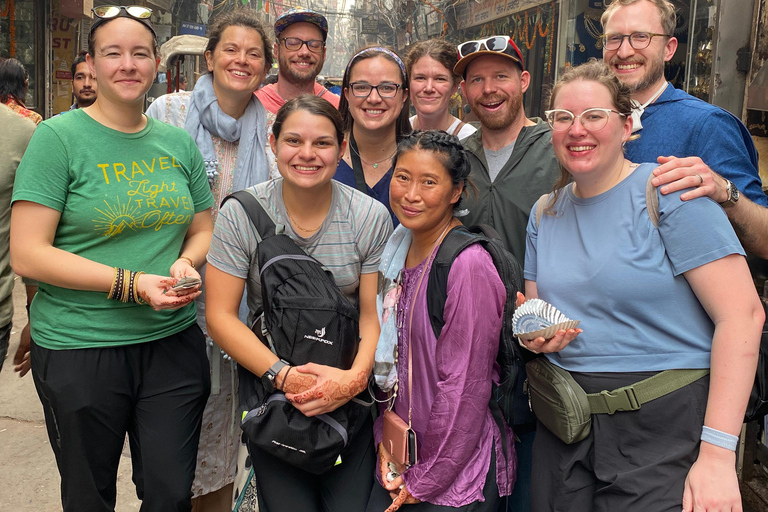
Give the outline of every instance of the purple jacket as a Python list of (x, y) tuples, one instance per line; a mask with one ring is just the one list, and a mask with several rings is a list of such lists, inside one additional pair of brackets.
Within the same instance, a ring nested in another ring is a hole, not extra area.
[[(408, 321), (413, 307), (411, 332), (414, 342), (412, 353), (413, 360), (412, 425), (418, 439), (418, 463), (403, 473), (405, 484), (412, 495), (422, 501), (444, 506), (457, 507), (484, 500), (482, 492), (489, 469), (492, 449), (496, 450), (496, 479), (500, 497), (511, 494), (517, 467), (512, 430), (507, 427), (507, 442), (508, 464), (503, 454), (499, 429), (492, 417), (489, 407), (492, 380), (498, 383), (499, 368), (496, 362), (502, 313), (506, 298), (505, 289), (488, 253), (478, 245), (471, 245), (456, 258), (449, 273), (446, 304), (444, 312), (445, 323), (439, 339), (435, 338), (428, 316), (426, 302), (427, 274), (421, 284), (417, 297), (413, 297), (422, 270), (429, 272), (425, 262), (404, 272), (400, 312), (404, 320), (398, 332), (398, 369), (399, 389), (393, 410), (407, 422), (408, 416)], [(375, 437), (377, 444), (381, 439), (381, 417), (375, 423)]]

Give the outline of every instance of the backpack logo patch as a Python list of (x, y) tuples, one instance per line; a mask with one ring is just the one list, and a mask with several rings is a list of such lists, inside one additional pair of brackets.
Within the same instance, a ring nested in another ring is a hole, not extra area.
[(320, 342), (329, 345), (334, 345), (333, 341), (325, 339), (324, 337), (326, 333), (326, 328), (324, 327), (320, 329), (315, 329), (315, 336), (308, 334), (304, 334), (304, 339)]

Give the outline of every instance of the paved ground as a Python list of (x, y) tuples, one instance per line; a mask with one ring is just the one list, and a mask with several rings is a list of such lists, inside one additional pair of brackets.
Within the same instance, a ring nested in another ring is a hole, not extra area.
[[(52, 512), (61, 510), (59, 487), (60, 481), (53, 453), (48, 441), (42, 409), (30, 373), (21, 379), (13, 371), (12, 359), (18, 344), (19, 332), (26, 322), (26, 315), (23, 288), (18, 278), (14, 292), (15, 314), (9, 352), (0, 375), (0, 511), (15, 512)], [(118, 494), (116, 512), (137, 512), (140, 507), (131, 478), (130, 460), (127, 455), (122, 458), (118, 476)]]

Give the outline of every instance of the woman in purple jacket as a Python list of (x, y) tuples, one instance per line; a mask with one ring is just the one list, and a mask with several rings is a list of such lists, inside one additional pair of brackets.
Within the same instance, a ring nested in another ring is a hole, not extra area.
[(410, 245), (403, 251), (404, 265), (399, 278), (399, 298), (397, 302), (397, 390), (392, 409), (416, 434), (418, 449), (417, 462), (409, 467), (397, 463), (381, 441), (383, 418), (376, 420), (375, 431), (380, 463), (377, 476), (381, 485), (375, 484), (368, 507), (368, 512), (392, 512), (404, 505), (407, 512), (458, 510), (475, 512), (496, 510), (501, 496), (510, 495), (515, 476), (516, 464), (512, 443), (501, 441), (513, 439), (510, 428), (503, 437), (489, 409), (492, 381), (498, 381), (499, 369), (496, 360), (506, 292), (488, 252), (476, 243), (463, 250), (452, 264), (447, 283), (447, 298), (444, 311), (445, 324), (438, 338), (434, 334), (427, 311), (427, 277), (439, 245), (447, 233), (462, 224), (454, 214), (466, 189), (470, 166), (465, 152), (457, 138), (440, 131), (416, 131), (401, 142), (395, 155), (390, 192), (391, 207), (404, 229), (410, 230)]

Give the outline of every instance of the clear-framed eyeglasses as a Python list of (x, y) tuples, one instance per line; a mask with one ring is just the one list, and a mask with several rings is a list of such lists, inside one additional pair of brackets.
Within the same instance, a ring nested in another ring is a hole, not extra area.
[(609, 119), (610, 113), (614, 113), (624, 116), (628, 115), (612, 109), (602, 108), (591, 108), (584, 111), (580, 115), (576, 115), (569, 111), (564, 109), (560, 109), (548, 110), (544, 112), (546, 120), (550, 126), (554, 131), (564, 131), (568, 129), (573, 125), (574, 121), (578, 118), (585, 129), (592, 131), (596, 131), (604, 128), (607, 124)]

